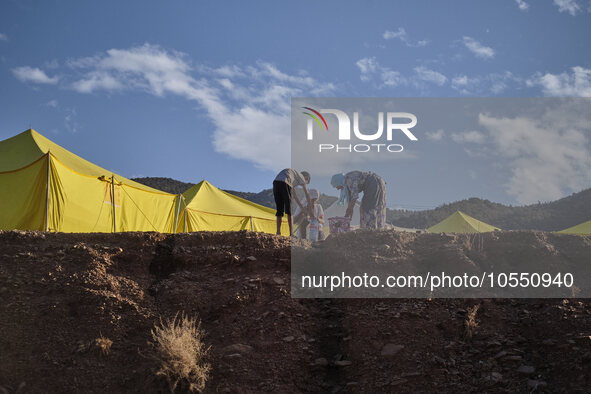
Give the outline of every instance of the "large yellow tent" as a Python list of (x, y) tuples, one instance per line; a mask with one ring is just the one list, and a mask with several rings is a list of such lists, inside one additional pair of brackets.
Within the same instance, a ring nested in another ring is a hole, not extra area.
[[(222, 191), (205, 181), (194, 186), (181, 195), (169, 194), (138, 183), (113, 173), (81, 158), (49, 140), (34, 130), (30, 129), (13, 137), (0, 142), (0, 230), (14, 229), (71, 232), (106, 232), (139, 231), (174, 232), (197, 231), (233, 231), (242, 229), (272, 233), (276, 232), (275, 210), (248, 201)], [(284, 219), (282, 234), (288, 234), (287, 223)]]
[(591, 235), (591, 220), (586, 222), (585, 222), (569, 228), (559, 231), (559, 233), (571, 234), (586, 235)]
[(460, 211), (457, 211), (437, 224), (427, 229), (428, 232), (433, 233), (474, 233), (491, 232), (500, 229), (471, 217)]
[(165, 193), (140, 184), (113, 173), (83, 159), (54, 143), (34, 130), (30, 129), (0, 143), (0, 229), (13, 229), (76, 232), (152, 231), (169, 232), (174, 231), (176, 195)]
[[(181, 195), (180, 202), (177, 206), (178, 218), (176, 227), (178, 232), (207, 231), (231, 231), (246, 230), (271, 233), (276, 233), (276, 223), (275, 210), (257, 204), (223, 191), (204, 180), (192, 187)], [(284, 219), (281, 230), (283, 234), (289, 234), (288, 222)]]

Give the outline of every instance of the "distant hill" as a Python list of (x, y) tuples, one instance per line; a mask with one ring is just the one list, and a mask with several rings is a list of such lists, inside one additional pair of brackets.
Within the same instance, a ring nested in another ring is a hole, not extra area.
[(184, 182), (176, 180), (171, 178), (161, 177), (142, 177), (140, 178), (132, 178), (133, 181), (140, 183), (145, 185), (168, 193), (175, 194), (180, 194), (184, 192), (194, 185), (194, 184)]
[(437, 223), (456, 211), (459, 210), (477, 219), (506, 230), (529, 229), (548, 231), (561, 230), (591, 219), (591, 189), (587, 189), (572, 195), (552, 202), (535, 204), (524, 206), (508, 206), (477, 198), (472, 198), (443, 205), (431, 210), (420, 211), (388, 210), (387, 215), (387, 221), (400, 227), (421, 228), (427, 228)]
[[(194, 185), (194, 184), (183, 182), (169, 178), (161, 177), (145, 177), (141, 178), (133, 178), (132, 180), (159, 190), (174, 194), (178, 194), (182, 193)], [(243, 192), (231, 190), (224, 190), (227, 192), (252, 202), (275, 209), (276, 208), (272, 189), (266, 189), (258, 193), (248, 192)], [(320, 199), (320, 204), (325, 208), (331, 205), (337, 199), (334, 197), (321, 194)]]
[[(591, 189), (587, 189), (567, 197), (552, 202), (535, 204), (524, 206), (509, 206), (478, 198), (472, 198), (443, 205), (431, 210), (418, 211), (396, 210), (387, 209), (387, 221), (399, 227), (416, 228), (427, 228), (437, 223), (456, 211), (459, 210), (477, 219), (506, 230), (529, 229), (548, 231), (561, 230), (591, 219)], [(155, 177), (133, 178), (132, 180), (163, 191), (175, 194), (182, 193), (194, 185), (169, 178)], [(275, 208), (272, 189), (266, 189), (258, 193), (225, 190), (229, 193), (264, 206)], [(336, 201), (336, 197), (321, 194), (320, 203), (325, 209)]]

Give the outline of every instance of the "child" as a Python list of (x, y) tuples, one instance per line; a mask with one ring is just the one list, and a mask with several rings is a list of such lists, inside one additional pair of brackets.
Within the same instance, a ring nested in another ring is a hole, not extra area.
[(310, 189), (309, 191), (310, 201), (312, 208), (309, 215), (309, 229), (308, 240), (315, 242), (324, 239), (323, 224), (324, 226), (324, 214), (322, 206), (318, 203), (319, 193), (317, 189)]

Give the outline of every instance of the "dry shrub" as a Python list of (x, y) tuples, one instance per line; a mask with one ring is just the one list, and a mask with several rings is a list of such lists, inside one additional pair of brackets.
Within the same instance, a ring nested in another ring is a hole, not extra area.
[(188, 385), (189, 392), (203, 392), (211, 368), (210, 364), (204, 361), (209, 352), (210, 348), (203, 343), (204, 332), (201, 328), (201, 322), (184, 314), (179, 317), (178, 312), (174, 318), (164, 322), (160, 319), (160, 325), (155, 325), (152, 335), (157, 352), (157, 358), (161, 366), (156, 375), (163, 376), (167, 379), (171, 392), (175, 391), (179, 383)]
[(465, 336), (467, 339), (471, 339), (475, 331), (478, 326), (478, 322), (476, 320), (476, 316), (479, 309), (480, 305), (477, 304), (470, 308), (468, 308), (467, 315), (466, 319), (464, 323), (465, 327)]
[(472, 234), (466, 234), (463, 240), (463, 246), (466, 251), (473, 252), (481, 253), (484, 248), (484, 241), (483, 234), (479, 233), (474, 233)]
[(95, 339), (95, 347), (100, 351), (102, 355), (106, 356), (110, 354), (112, 344), (113, 344), (112, 340), (109, 339), (105, 337), (101, 334), (101, 336), (100, 337)]

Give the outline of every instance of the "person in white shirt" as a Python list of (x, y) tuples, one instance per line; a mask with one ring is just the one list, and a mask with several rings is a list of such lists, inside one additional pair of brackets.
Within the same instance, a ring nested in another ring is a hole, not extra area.
[(308, 240), (315, 242), (324, 239), (323, 229), (324, 221), (324, 212), (322, 206), (318, 202), (319, 197), (319, 193), (317, 189), (311, 189), (309, 193), (311, 201), (311, 208), (309, 211), (309, 225)]

